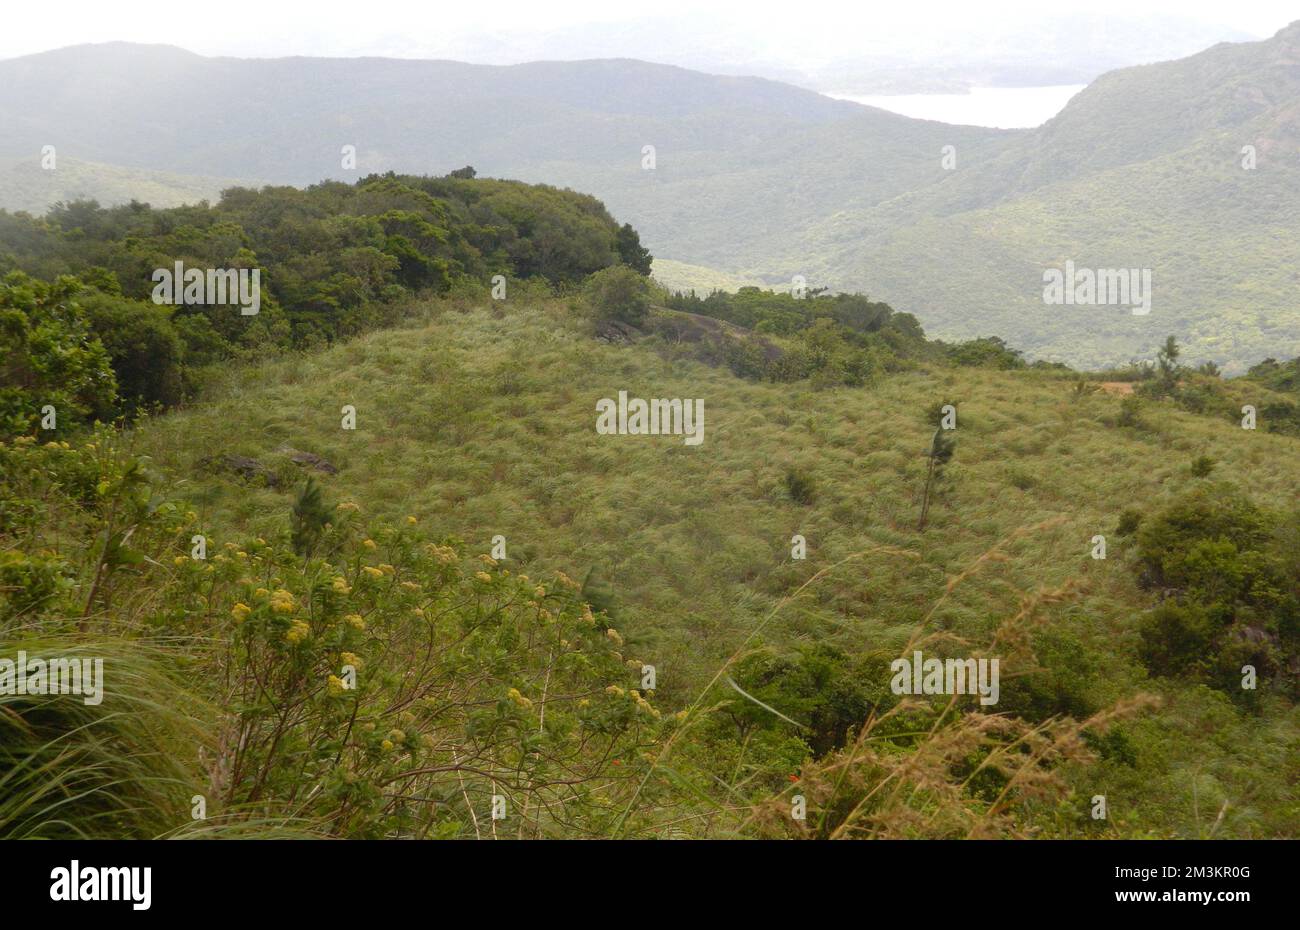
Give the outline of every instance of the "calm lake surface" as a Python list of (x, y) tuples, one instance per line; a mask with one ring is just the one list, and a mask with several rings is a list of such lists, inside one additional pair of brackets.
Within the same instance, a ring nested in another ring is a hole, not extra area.
[(1058, 85), (1053, 86), (1014, 88), (973, 88), (969, 94), (925, 94), (888, 96), (870, 95), (826, 94), (831, 97), (873, 106), (911, 117), (951, 123), (1006, 128), (1024, 128), (1038, 126), (1057, 114), (1073, 96), (1087, 85)]

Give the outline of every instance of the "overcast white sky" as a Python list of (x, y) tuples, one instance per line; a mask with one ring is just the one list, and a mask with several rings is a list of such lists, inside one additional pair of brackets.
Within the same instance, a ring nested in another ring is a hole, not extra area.
[(645, 4), (612, 5), (608, 0), (476, 0), (454, 3), (420, 0), (324, 0), (281, 2), (262, 0), (223, 0), (219, 3), (196, 3), (173, 0), (61, 0), (57, 2), (6, 3), (0, 41), (0, 59), (74, 44), (120, 40), (177, 45), (202, 54), (259, 57), (286, 55), (386, 55), (454, 57), (459, 36), (492, 37), (500, 33), (547, 32), (577, 25), (670, 16), (687, 28), (698, 22), (703, 44), (716, 32), (718, 19), (743, 31), (756, 56), (780, 58), (783, 47), (814, 47), (828, 56), (851, 55), (862, 35), (912, 41), (977, 20), (1015, 22), (1040, 18), (1048, 12), (1171, 13), (1232, 27), (1264, 38), (1300, 16), (1297, 0), (1076, 0), (1025, 2), (1021, 0), (946, 0), (890, 5), (855, 0), (658, 0)]

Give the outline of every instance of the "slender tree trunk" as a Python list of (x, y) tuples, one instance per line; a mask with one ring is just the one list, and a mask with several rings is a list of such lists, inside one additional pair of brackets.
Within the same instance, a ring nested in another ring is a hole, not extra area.
[(924, 529), (928, 513), (928, 504), (934, 473), (935, 461), (933, 455), (928, 457), (928, 472), (923, 494), (923, 499), (922, 508), (918, 525), (918, 531)]

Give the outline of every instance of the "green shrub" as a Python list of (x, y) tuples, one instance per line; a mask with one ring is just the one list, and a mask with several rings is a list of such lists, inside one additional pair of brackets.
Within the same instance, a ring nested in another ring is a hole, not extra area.
[(589, 277), (584, 288), (587, 304), (596, 320), (619, 322), (638, 327), (644, 322), (650, 307), (650, 291), (646, 278), (626, 266), (615, 266), (598, 271)]

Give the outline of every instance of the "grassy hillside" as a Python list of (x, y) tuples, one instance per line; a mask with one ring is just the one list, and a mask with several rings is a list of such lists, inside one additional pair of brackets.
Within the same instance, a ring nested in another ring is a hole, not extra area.
[[(922, 367), (852, 390), (746, 382), (682, 356), (669, 344), (608, 345), (590, 340), (585, 324), (561, 304), (496, 308), (440, 303), (407, 328), (376, 333), (317, 354), (233, 368), (215, 376), (199, 404), (138, 430), (138, 447), (181, 487), (214, 540), (283, 534), (294, 495), (213, 469), (211, 457), (234, 452), (295, 479), (282, 447), (316, 453), (339, 470), (317, 476), (329, 499), (355, 502), (366, 519), (398, 522), (407, 514), (436, 534), (461, 538), (471, 552), (487, 552), (497, 534), (507, 538), (508, 568), (534, 576), (552, 570), (597, 579), (630, 655), (659, 669), (658, 706), (688, 707), (745, 638), (786, 655), (800, 647), (839, 646), (857, 656), (895, 655), (923, 619), (937, 631), (987, 645), (1002, 620), (1024, 609), (1026, 596), (1044, 600), (1033, 638), (1040, 663), (1008, 661), (999, 712), (1033, 715), (1035, 707), (1082, 717), (1143, 692), (1163, 702), (1121, 723), (1093, 766), (1064, 765), (1071, 793), (1060, 802), (1029, 806), (1020, 827), (1045, 835), (1275, 836), (1293, 830), (1295, 763), (1300, 720), (1291, 702), (1271, 694), (1254, 713), (1208, 687), (1148, 675), (1137, 657), (1139, 620), (1157, 601), (1139, 585), (1133, 538), (1116, 535), (1123, 508), (1137, 506), (1148, 513), (1205, 483), (1192, 464), (1202, 454), (1214, 460), (1214, 478), (1240, 485), (1261, 507), (1294, 508), (1298, 441), (1155, 404), (1127, 427), (1117, 398), (1104, 393), (1075, 395), (1070, 378), (1059, 373)], [(700, 397), (706, 402), (706, 440), (693, 449), (676, 437), (598, 436), (594, 402), (621, 390), (643, 397)], [(959, 408), (958, 445), (924, 531), (915, 530), (933, 402)], [(721, 752), (742, 771), (764, 771), (757, 744)], [(1087, 798), (1107, 794), (1112, 818), (1104, 827), (1086, 819)], [(806, 536), (808, 560), (791, 561), (790, 537)], [(1110, 541), (1106, 561), (1088, 557), (1096, 533)], [(357, 430), (340, 429), (340, 407), (357, 410)], [(1242, 382), (1229, 387), (1243, 403), (1262, 388)], [(788, 474), (805, 479), (795, 498)]]
[(701, 294), (707, 294), (715, 290), (733, 292), (744, 286), (758, 286), (762, 283), (753, 279), (748, 279), (707, 267), (668, 259), (655, 259), (652, 268), (652, 277), (665, 288), (674, 291), (695, 291)]
[(95, 200), (107, 206), (127, 203), (134, 199), (160, 208), (173, 207), (205, 200), (216, 202), (221, 191), (238, 183), (234, 180), (181, 175), (159, 171), (127, 168), (60, 157), (54, 170), (42, 170), (39, 157), (0, 162), (0, 209), (43, 215), (57, 203), (78, 200)]
[[(1185, 333), (1190, 361), (1214, 361), (1230, 374), (1240, 374), (1256, 361), (1270, 355), (1290, 357), (1300, 351), (1294, 268), (1300, 259), (1300, 238), (1292, 227), (1300, 209), (1300, 171), (1275, 157), (1253, 171), (1241, 170), (1235, 138), (1224, 135), (1190, 149), (1050, 187), (995, 206), (918, 220), (903, 219), (904, 207), (893, 203), (868, 214), (874, 232), (841, 246), (834, 243), (859, 221), (848, 216), (829, 222), (804, 242), (806, 250), (823, 254), (810, 276), (838, 287), (865, 287), (918, 315), (936, 336), (963, 339), (992, 332), (1010, 338), (1034, 357), (1064, 362), (1077, 367), (1099, 367), (1150, 355), (1169, 330)], [(1043, 300), (1043, 269), (1064, 267), (1067, 260), (1089, 268), (1151, 268), (1154, 285), (1151, 315), (1135, 316), (1123, 306), (1049, 306)]]

